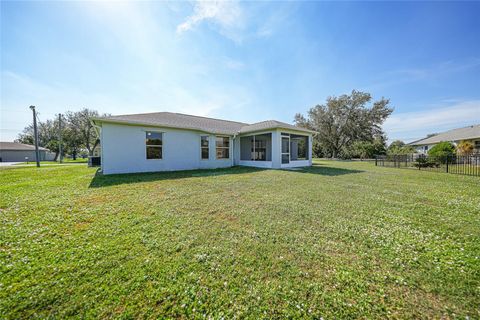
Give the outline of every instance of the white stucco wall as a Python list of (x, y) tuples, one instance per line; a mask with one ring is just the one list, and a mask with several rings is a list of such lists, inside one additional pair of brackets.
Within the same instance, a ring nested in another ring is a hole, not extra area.
[[(104, 174), (164, 171), (228, 167), (233, 164), (232, 141), (230, 137), (230, 158), (217, 160), (215, 149), (215, 135), (210, 135), (204, 133), (193, 131), (164, 128), (154, 128), (103, 123), (101, 135), (102, 141), (101, 147), (102, 151), (102, 170)], [(146, 131), (163, 132), (163, 142), (162, 159), (146, 159), (146, 148), (145, 143)], [(209, 160), (201, 160), (201, 148), (200, 146), (201, 138), (204, 134), (209, 136)]]
[[(309, 134), (309, 160), (292, 161), (287, 165), (281, 165), (281, 132), (289, 132), (298, 134), (298, 132), (286, 130), (271, 130), (272, 135), (271, 154), (272, 161), (240, 161), (240, 140), (238, 136), (234, 139), (230, 136), (230, 158), (216, 160), (215, 135), (195, 131), (169, 128), (159, 128), (103, 123), (101, 131), (101, 144), (102, 170), (104, 174), (165, 171), (201, 169), (229, 167), (233, 165), (242, 165), (275, 168), (303, 166), (308, 166), (312, 164), (312, 138)], [(163, 138), (162, 159), (146, 159), (146, 149), (145, 140), (147, 131), (162, 132)], [(209, 160), (201, 160), (201, 136), (209, 136)]]

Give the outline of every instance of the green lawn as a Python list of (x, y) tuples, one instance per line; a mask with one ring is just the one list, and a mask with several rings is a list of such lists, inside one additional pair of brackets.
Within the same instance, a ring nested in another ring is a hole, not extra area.
[(83, 166), (21, 167), (0, 169), (0, 318), (14, 319), (31, 317), (126, 318), (253, 318), (453, 318), (480, 318), (480, 178), (400, 169), (375, 167), (372, 163), (321, 161), (311, 168), (298, 171), (263, 170), (249, 168), (115, 176), (95, 175), (96, 169)]
[[(87, 164), (88, 162), (88, 158), (78, 158), (75, 160), (67, 158), (68, 159), (63, 159), (62, 162), (64, 164)], [(44, 164), (49, 165), (56, 164), (60, 164), (59, 160), (57, 161), (40, 161), (40, 165)], [(30, 161), (26, 162), (20, 162), (14, 165), (29, 165), (36, 166), (36, 162), (34, 161)]]

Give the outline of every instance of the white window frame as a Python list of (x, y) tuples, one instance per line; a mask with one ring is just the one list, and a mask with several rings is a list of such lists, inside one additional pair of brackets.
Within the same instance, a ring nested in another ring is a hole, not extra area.
[[(206, 161), (210, 160), (210, 136), (208, 135), (201, 135), (200, 138), (200, 158), (202, 161)], [(207, 147), (203, 147), (202, 144), (202, 138), (206, 136), (208, 145)], [(208, 151), (208, 156), (207, 158), (203, 158), (202, 153), (203, 149), (207, 149)]]
[[(150, 130), (145, 130), (145, 149), (144, 147), (145, 153), (145, 159), (148, 161), (159, 161), (163, 160), (163, 152), (164, 148), (163, 144), (164, 138), (164, 132), (160, 131)], [(148, 132), (156, 133), (160, 133), (161, 135), (162, 145), (148, 145), (146, 141), (146, 136)], [(156, 147), (161, 149), (161, 156), (160, 158), (150, 159), (147, 158), (147, 147)]]
[[(215, 156), (216, 160), (230, 160), (231, 156), (230, 154), (230, 150), (231, 140), (229, 136), (216, 135), (215, 138)], [(228, 142), (228, 147), (218, 147), (216, 144), (217, 137), (226, 138), (228, 138), (229, 144)], [(218, 158), (217, 149), (227, 149), (228, 151), (228, 158)]]

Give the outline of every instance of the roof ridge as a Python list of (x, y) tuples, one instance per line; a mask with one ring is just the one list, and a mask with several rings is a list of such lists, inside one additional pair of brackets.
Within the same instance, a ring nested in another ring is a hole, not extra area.
[(435, 136), (446, 133), (451, 132), (457, 130), (471, 128), (478, 126), (480, 126), (480, 124), (471, 124), (473, 125), (469, 125), (462, 127), (456, 128), (441, 132), (435, 134)]
[(207, 119), (212, 120), (223, 121), (227, 122), (240, 124), (245, 125), (251, 125), (248, 123), (242, 122), (215, 118), (203, 116), (193, 115), (184, 113), (176, 112), (163, 111), (159, 111), (157, 112), (150, 112), (142, 113), (130, 114), (126, 114), (114, 115), (106, 117), (104, 118), (110, 118), (127, 116), (138, 115), (142, 115), (163, 114), (168, 114), (185, 116), (192, 117)]
[(173, 112), (175, 113), (169, 112), (164, 112), (166, 113), (170, 113), (174, 114), (187, 116), (191, 117), (195, 117), (200, 118), (214, 120), (230, 122), (235, 123), (249, 125), (251, 124), (247, 123), (236, 121), (222, 119), (216, 118), (214, 118), (203, 116), (192, 115), (183, 113)]
[(270, 120), (265, 120), (257, 122), (250, 124), (251, 125), (260, 124), (258, 123), (272, 122), (281, 123), (288, 124), (288, 123), (272, 119), (268, 119)]
[(255, 122), (251, 124), (248, 125), (253, 125), (266, 122), (273, 121), (271, 120), (262, 120), (264, 121)]

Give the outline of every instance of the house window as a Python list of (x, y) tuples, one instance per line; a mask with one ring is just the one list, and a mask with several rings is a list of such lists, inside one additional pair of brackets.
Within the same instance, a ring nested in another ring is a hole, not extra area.
[(209, 141), (208, 136), (201, 136), (201, 159), (204, 160), (208, 160), (209, 158)]
[(229, 137), (217, 136), (216, 137), (216, 158), (219, 159), (229, 159), (229, 144), (230, 140)]
[(163, 134), (164, 133), (147, 131), (146, 134), (146, 159), (162, 159)]
[(479, 151), (480, 151), (480, 140), (478, 140), (474, 142), (474, 148)]

